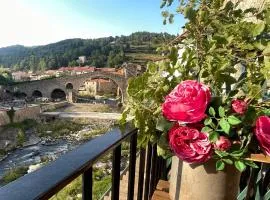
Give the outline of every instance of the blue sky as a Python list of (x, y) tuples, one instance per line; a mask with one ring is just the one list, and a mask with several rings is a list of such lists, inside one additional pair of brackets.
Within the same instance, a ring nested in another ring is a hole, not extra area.
[(20, 44), (28, 46), (46, 44), (69, 38), (95, 38), (120, 35), (128, 35), (135, 31), (168, 32), (174, 34), (179, 33), (184, 21), (182, 17), (178, 15), (175, 20), (175, 24), (163, 26), (159, 0), (0, 0), (0, 22), (1, 26), (0, 37), (0, 47), (11, 45)]

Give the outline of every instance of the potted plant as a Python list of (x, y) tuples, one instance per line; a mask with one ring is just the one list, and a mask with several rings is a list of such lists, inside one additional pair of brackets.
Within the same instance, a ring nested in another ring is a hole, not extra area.
[[(255, 168), (258, 166), (248, 158), (252, 153), (261, 153), (270, 156), (270, 105), (268, 101), (263, 99), (265, 86), (270, 76), (270, 43), (268, 38), (270, 15), (269, 7), (259, 10), (255, 8), (243, 10), (239, 7), (239, 3), (234, 4), (230, 1), (215, 0), (205, 1), (181, 1), (178, 11), (188, 20), (184, 27), (184, 32), (168, 45), (158, 49), (165, 58), (161, 61), (148, 64), (147, 72), (129, 81), (127, 92), (128, 98), (122, 117), (122, 123), (130, 115), (134, 124), (139, 130), (139, 145), (145, 146), (149, 141), (158, 145), (158, 153), (164, 157), (175, 155), (183, 161), (180, 199), (235, 199), (237, 194), (240, 174), (248, 166)], [(172, 21), (173, 15), (165, 11), (163, 14), (166, 20)], [(164, 0), (162, 6), (171, 5), (173, 1)]]

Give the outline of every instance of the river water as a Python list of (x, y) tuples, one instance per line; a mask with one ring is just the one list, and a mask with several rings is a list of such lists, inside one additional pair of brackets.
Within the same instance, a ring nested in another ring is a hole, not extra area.
[(64, 140), (60, 139), (53, 143), (47, 144), (40, 143), (35, 145), (18, 149), (15, 150), (9, 153), (5, 159), (0, 162), (0, 178), (2, 177), (5, 172), (15, 167), (27, 166), (37, 164), (42, 162), (41, 158), (44, 157), (54, 160), (55, 159), (66, 152), (74, 149), (80, 145), (79, 141), (77, 143)]

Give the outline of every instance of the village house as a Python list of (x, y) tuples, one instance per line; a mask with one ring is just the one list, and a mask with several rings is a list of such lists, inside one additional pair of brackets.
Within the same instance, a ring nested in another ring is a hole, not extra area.
[(15, 71), (17, 72), (12, 72), (12, 77), (14, 81), (19, 81), (17, 82), (22, 81), (28, 81), (30, 80), (30, 76), (27, 72), (21, 71)]

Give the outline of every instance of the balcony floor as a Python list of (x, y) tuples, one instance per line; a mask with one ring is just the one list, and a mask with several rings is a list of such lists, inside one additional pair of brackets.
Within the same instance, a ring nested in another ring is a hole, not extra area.
[(169, 183), (168, 181), (160, 180), (152, 197), (152, 200), (171, 200), (169, 196)]

